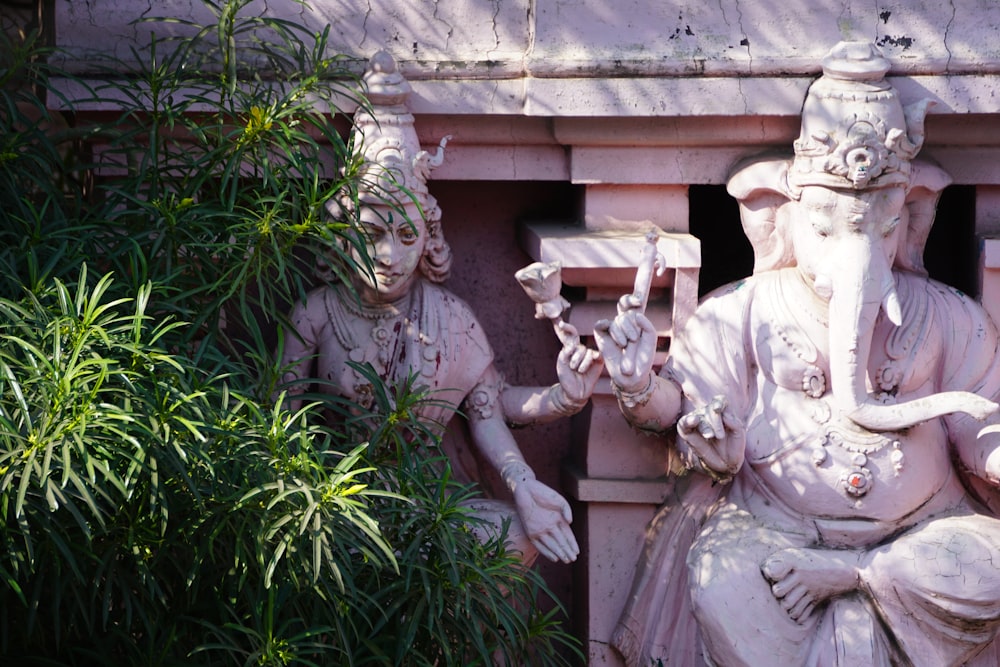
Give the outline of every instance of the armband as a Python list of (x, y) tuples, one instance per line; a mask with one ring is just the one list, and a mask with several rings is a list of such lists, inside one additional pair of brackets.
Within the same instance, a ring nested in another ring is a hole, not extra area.
[(489, 382), (481, 381), (472, 390), (463, 402), (462, 407), (468, 418), (490, 419), (498, 406), (501, 391), (501, 387)]

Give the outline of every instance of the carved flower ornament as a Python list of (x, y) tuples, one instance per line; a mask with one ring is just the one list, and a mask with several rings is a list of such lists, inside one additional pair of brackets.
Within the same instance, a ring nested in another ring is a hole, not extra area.
[(559, 262), (535, 262), (521, 269), (515, 273), (515, 277), (526, 293), (536, 305), (535, 319), (554, 319), (559, 317), (570, 304), (560, 294), (562, 285), (561, 280), (561, 267)]

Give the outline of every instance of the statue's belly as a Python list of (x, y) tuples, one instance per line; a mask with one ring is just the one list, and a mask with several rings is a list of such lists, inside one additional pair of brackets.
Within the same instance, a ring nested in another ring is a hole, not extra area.
[(940, 420), (932, 420), (902, 432), (874, 433), (861, 429), (837, 413), (828, 395), (818, 399), (771, 385), (773, 394), (750, 419), (747, 432), (747, 461), (767, 493), (779, 500), (792, 512), (813, 518), (900, 520), (919, 510), (952, 477), (946, 435)]

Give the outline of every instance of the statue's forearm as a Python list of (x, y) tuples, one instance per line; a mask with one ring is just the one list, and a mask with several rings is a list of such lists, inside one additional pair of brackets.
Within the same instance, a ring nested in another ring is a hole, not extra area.
[(538, 423), (546, 423), (562, 417), (568, 417), (580, 411), (587, 402), (568, 398), (559, 383), (547, 387), (505, 386), (500, 397), (506, 421), (510, 424), (520, 426)]
[(500, 475), (507, 487), (513, 491), (518, 484), (534, 477), (534, 473), (526, 462), (513, 436), (498, 414), (485, 418), (473, 417), (468, 420), (473, 444), (483, 457)]
[(672, 380), (650, 372), (648, 384), (637, 391), (625, 391), (612, 383), (612, 388), (618, 400), (621, 411), (627, 420), (633, 427), (647, 432), (662, 433), (674, 426), (680, 416), (681, 404), (681, 390)]

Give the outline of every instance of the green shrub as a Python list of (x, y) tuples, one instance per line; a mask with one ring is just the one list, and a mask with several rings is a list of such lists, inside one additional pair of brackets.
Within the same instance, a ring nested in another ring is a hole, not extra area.
[[(55, 78), (72, 78), (46, 62), (50, 52), (31, 39), (6, 45), (0, 71), (0, 510), (4, 517), (0, 563), (0, 654), (21, 664), (101, 665), (404, 665), (563, 664), (579, 650), (551, 613), (538, 605), (549, 594), (537, 572), (523, 569), (498, 541), (482, 545), (473, 534), (464, 501), (476, 493), (453, 482), (432, 431), (414, 419), (418, 402), (432, 400), (409, 384), (377, 387), (372, 412), (322, 395), (293, 414), (273, 394), (281, 369), (275, 367), (276, 332), (290, 303), (310, 287), (315, 253), (334, 258), (335, 271), (358, 270), (341, 248), (351, 221), (330, 224), (320, 213), (335, 193), (356, 189), (357, 165), (335, 124), (339, 99), (361, 104), (347, 61), (326, 55), (326, 37), (288, 22), (247, 14), (248, 1), (205, 2), (218, 19), (212, 26), (181, 25), (188, 35), (135, 54), (140, 69), (122, 77), (121, 63), (111, 63), (89, 100), (116, 100), (111, 120), (66, 124), (40, 95), (58, 96)], [(329, 413), (348, 415), (335, 429), (326, 425)]]

